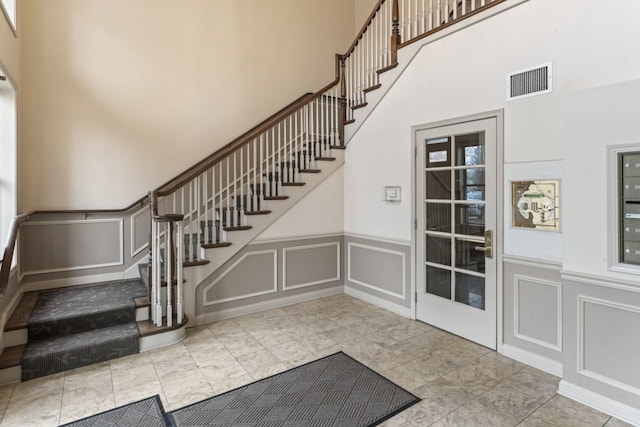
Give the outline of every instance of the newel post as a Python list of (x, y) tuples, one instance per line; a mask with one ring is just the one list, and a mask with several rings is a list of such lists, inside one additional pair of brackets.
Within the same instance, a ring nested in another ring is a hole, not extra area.
[(397, 51), (400, 44), (401, 40), (399, 29), (399, 0), (393, 0), (392, 9), (392, 24), (391, 47), (391, 65), (397, 65)]
[(339, 121), (338, 126), (340, 146), (341, 145), (345, 146), (344, 131), (346, 119), (346, 107), (347, 103), (346, 96), (346, 71), (345, 73), (346, 65), (346, 56), (340, 56), (339, 59), (340, 72), (339, 70), (340, 86), (339, 111)]

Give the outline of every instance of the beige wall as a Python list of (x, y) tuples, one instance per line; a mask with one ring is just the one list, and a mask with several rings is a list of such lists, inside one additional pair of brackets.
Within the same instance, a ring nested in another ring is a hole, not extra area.
[(23, 116), (22, 143), (24, 147), (22, 209), (123, 207), (188, 167), (303, 93), (316, 90), (334, 79), (334, 54), (346, 50), (353, 38), (354, 2), (341, 0), (136, 0), (32, 0), (22, 3), (20, 22), (22, 26)]
[(354, 19), (355, 31), (355, 35), (359, 32), (375, 6), (379, 0), (355, 0), (355, 15)]

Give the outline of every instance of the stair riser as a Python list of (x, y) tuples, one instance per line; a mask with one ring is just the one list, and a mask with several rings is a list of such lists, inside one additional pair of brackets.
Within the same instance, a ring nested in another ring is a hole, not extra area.
[(28, 330), (29, 339), (33, 339), (38, 340), (57, 336), (74, 334), (78, 333), (107, 327), (113, 325), (129, 323), (136, 321), (136, 313), (133, 307), (129, 310), (123, 310), (119, 309), (84, 316), (80, 316), (69, 319), (63, 319), (51, 322), (38, 323), (29, 325)]
[(62, 351), (49, 354), (47, 356), (30, 359), (23, 358), (22, 363), (22, 381), (33, 379), (44, 376), (114, 359), (137, 353), (139, 352), (139, 339), (136, 335), (126, 339), (122, 339), (117, 342), (108, 342), (76, 349), (72, 351)]

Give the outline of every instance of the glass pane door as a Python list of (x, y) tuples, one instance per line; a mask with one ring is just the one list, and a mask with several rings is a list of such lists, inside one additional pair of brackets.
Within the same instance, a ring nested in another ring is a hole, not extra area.
[(481, 249), (484, 244), (485, 216), (485, 135), (483, 131), (424, 140), (426, 156), (424, 174), (426, 194), (424, 212), (426, 213), (424, 242), (426, 257), (425, 263), (426, 275), (425, 292), (482, 310), (485, 306), (485, 254)]

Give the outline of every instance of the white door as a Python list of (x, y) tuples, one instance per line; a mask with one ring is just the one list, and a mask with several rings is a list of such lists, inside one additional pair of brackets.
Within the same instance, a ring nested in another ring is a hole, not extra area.
[(416, 247), (417, 319), (490, 348), (496, 349), (497, 320), (496, 310), (497, 269), (495, 239), (497, 204), (497, 118), (479, 120), (416, 131), (415, 139), (417, 147), (416, 174), (416, 209), (417, 226)]

